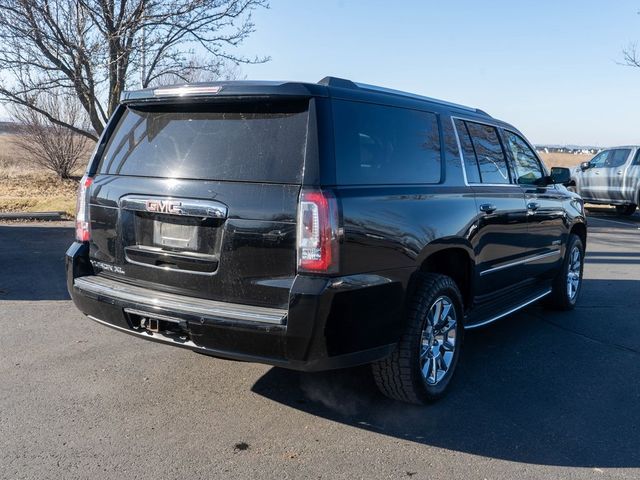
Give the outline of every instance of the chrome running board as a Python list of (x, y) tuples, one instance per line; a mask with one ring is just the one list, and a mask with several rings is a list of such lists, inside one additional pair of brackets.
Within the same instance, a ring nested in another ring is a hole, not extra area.
[(495, 316), (489, 318), (478, 323), (474, 323), (470, 325), (465, 325), (465, 329), (468, 330), (474, 329), (480, 327), (485, 326), (526, 307), (527, 306), (541, 299), (550, 294), (552, 290), (549, 287), (545, 292), (534, 297), (528, 300), (523, 303), (509, 309)]

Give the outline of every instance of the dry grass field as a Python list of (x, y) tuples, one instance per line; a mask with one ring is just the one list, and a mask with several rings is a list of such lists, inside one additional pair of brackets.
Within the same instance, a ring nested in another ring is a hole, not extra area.
[(567, 167), (569, 168), (574, 167), (585, 161), (589, 161), (594, 156), (589, 154), (580, 154), (576, 155), (568, 153), (551, 153), (547, 154), (543, 152), (538, 152), (540, 156), (548, 168), (555, 167)]
[[(13, 144), (13, 135), (0, 135), (0, 212), (9, 212), (26, 211), (30, 212), (53, 211), (63, 211), (70, 217), (74, 216), (77, 184), (76, 180), (61, 180), (54, 174), (33, 163), (20, 148)], [(81, 175), (84, 165), (77, 173)]]
[[(63, 211), (71, 218), (74, 214), (77, 184), (75, 180), (60, 180), (53, 174), (34, 164), (13, 142), (13, 135), (0, 135), (0, 212), (35, 211)], [(590, 159), (592, 155), (576, 155), (563, 153), (551, 154), (539, 153), (548, 167), (557, 166), (572, 167)], [(77, 174), (81, 175), (85, 165), (82, 165)]]

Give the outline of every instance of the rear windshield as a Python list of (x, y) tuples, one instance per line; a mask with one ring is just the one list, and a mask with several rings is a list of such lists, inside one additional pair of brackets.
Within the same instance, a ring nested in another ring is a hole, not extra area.
[(308, 101), (302, 103), (278, 102), (166, 106), (127, 107), (107, 145), (98, 167), (98, 173), (150, 177), (183, 178), (280, 183), (300, 183), (303, 169), (308, 125)]

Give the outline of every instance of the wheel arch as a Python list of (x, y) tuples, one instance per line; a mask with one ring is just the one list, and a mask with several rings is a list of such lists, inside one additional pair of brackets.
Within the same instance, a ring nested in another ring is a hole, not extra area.
[(587, 228), (585, 223), (581, 222), (576, 222), (578, 223), (574, 223), (570, 230), (569, 234), (575, 234), (581, 239), (583, 246), (586, 251), (587, 241)]
[(431, 243), (425, 248), (419, 258), (418, 268), (410, 284), (410, 295), (416, 285), (416, 281), (420, 274), (427, 273), (437, 273), (449, 276), (453, 279), (461, 292), (463, 303), (466, 309), (470, 306), (474, 295), (475, 261), (474, 250), (466, 240), (454, 238)]

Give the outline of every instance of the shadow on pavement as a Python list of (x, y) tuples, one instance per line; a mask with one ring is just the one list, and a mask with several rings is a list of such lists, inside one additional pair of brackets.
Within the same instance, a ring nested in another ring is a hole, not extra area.
[(66, 250), (73, 241), (74, 228), (54, 226), (46, 227), (38, 225), (31, 226), (27, 224), (18, 226), (0, 226), (0, 300), (69, 300), (65, 280), (64, 255)]
[(640, 326), (635, 315), (614, 328), (630, 300), (635, 311), (640, 307), (638, 298), (630, 299), (629, 294), (638, 288), (635, 281), (584, 280), (583, 300), (597, 301), (597, 292), (605, 291), (609, 298), (607, 309), (590, 308), (560, 313), (547, 311), (537, 305), (482, 330), (467, 332), (465, 350), (451, 393), (442, 401), (426, 407), (411, 406), (387, 400), (378, 393), (367, 367), (339, 371), (308, 374), (273, 368), (255, 383), (253, 391), (281, 404), (338, 422), (406, 440), (487, 457), (534, 464), (591, 467), (640, 467), (640, 381)]

